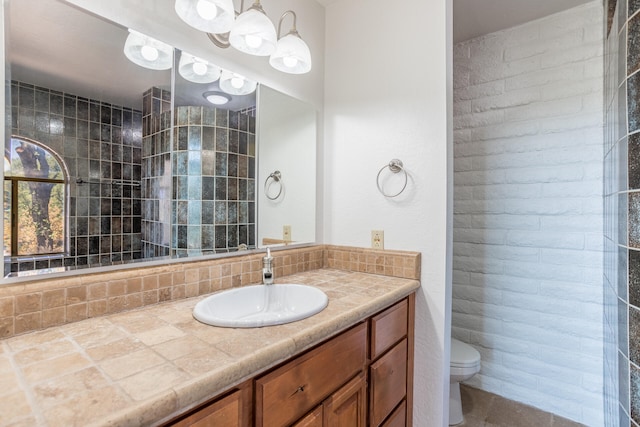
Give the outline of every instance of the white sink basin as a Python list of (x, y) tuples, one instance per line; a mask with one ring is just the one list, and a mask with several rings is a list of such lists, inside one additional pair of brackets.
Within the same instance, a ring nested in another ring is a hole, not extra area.
[(215, 326), (243, 328), (249, 328), (283, 324), (300, 320), (311, 316), (323, 310), (328, 305), (328, 297), (322, 290), (311, 286), (296, 284), (275, 284), (273, 285), (256, 285), (231, 289), (214, 294), (198, 302), (194, 308), (193, 313), (194, 318), (203, 323)]

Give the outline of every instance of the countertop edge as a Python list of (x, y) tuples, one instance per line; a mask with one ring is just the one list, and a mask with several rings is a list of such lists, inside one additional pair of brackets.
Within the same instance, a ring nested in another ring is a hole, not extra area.
[[(405, 279), (407, 283), (374, 299), (363, 305), (361, 304), (344, 315), (304, 329), (287, 339), (266, 346), (258, 353), (238, 361), (231, 367), (227, 367), (206, 375), (202, 375), (168, 391), (132, 405), (113, 414), (107, 419), (103, 418), (97, 426), (118, 426), (161, 425), (219, 395), (239, 384), (268, 370), (294, 356), (303, 352), (353, 326), (416, 291), (421, 286), (419, 280)], [(212, 387), (197, 387), (203, 384), (217, 384)], [(159, 410), (168, 407), (172, 408), (171, 412)], [(256, 364), (262, 366), (256, 370)], [(201, 392), (193, 394), (197, 389)]]

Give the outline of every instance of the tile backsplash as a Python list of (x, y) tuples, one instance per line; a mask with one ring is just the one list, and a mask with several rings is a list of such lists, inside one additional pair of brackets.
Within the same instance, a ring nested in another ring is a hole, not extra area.
[[(0, 339), (49, 327), (128, 310), (167, 301), (199, 296), (223, 289), (260, 283), (263, 253), (248, 253), (247, 255), (201, 261), (187, 261), (155, 266), (148, 266), (98, 273), (85, 274), (10, 284), (0, 287)], [(276, 278), (321, 268), (329, 268), (420, 280), (420, 253), (404, 251), (386, 251), (326, 245), (315, 245), (307, 247), (273, 251)]]

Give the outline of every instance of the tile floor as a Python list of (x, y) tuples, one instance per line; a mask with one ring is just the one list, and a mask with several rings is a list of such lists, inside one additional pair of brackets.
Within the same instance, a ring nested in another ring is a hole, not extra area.
[(461, 385), (461, 396), (465, 421), (457, 426), (464, 427), (579, 427), (583, 425), (520, 403), (509, 400), (497, 395), (480, 390), (469, 386)]

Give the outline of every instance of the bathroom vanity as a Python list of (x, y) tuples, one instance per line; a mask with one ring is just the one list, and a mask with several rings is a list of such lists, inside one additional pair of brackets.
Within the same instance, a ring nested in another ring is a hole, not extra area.
[(421, 286), (418, 280), (324, 268), (279, 278), (284, 283), (298, 283), (316, 286), (329, 296), (329, 305), (318, 314), (297, 322), (272, 327), (241, 329), (221, 328), (203, 324), (193, 319), (192, 310), (201, 297), (190, 298), (54, 327), (0, 341), (0, 368), (3, 398), (0, 402), (0, 424), (124, 426), (155, 425), (194, 425), (212, 416), (216, 426), (337, 425), (410, 425), (412, 402), (414, 293)]
[(411, 426), (413, 355), (414, 293), (390, 307), (310, 350), (286, 361), (277, 368), (243, 383), (228, 392), (173, 420), (165, 425), (184, 426), (214, 425), (221, 427), (249, 426), (268, 427), (293, 425), (297, 427), (346, 426), (354, 427), (363, 426)]

